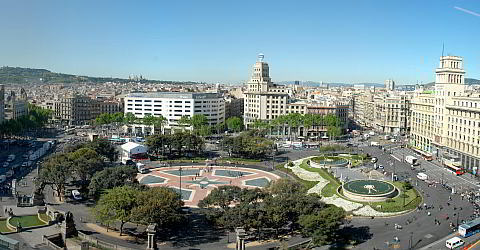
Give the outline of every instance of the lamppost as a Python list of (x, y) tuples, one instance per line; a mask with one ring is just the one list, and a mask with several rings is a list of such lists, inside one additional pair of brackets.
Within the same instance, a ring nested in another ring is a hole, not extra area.
[(410, 248), (408, 249), (413, 249), (413, 232), (410, 232)]
[(180, 194), (182, 200), (182, 178), (181, 180), (182, 174), (182, 167), (179, 167), (180, 179)]

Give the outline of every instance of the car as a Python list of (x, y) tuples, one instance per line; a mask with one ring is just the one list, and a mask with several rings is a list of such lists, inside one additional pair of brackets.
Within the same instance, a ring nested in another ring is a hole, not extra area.
[(379, 170), (380, 169), (384, 169), (384, 166), (382, 165), (378, 165)]
[(378, 160), (376, 157), (372, 157), (371, 161), (372, 163), (376, 163)]
[(74, 200), (82, 200), (82, 197), (79, 191), (77, 190), (72, 190), (72, 196)]

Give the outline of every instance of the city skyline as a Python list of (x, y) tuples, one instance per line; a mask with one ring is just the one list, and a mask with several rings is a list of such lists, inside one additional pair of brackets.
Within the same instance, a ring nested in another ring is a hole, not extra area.
[(434, 82), (433, 68), (438, 67), (438, 59), (445, 44), (444, 54), (463, 56), (468, 78), (480, 78), (480, 53), (474, 46), (480, 35), (470, 27), (477, 27), (480, 22), (480, 5), (471, 1), (439, 2), (435, 1), (386, 3), (379, 1), (360, 3), (355, 1), (327, 2), (305, 2), (295, 5), (264, 1), (259, 3), (255, 2), (227, 3), (214, 1), (206, 3), (189, 2), (184, 4), (150, 2), (140, 5), (106, 1), (95, 5), (93, 1), (73, 3), (59, 1), (37, 2), (9, 2), (0, 15), (0, 21), (5, 24), (2, 41), (0, 65), (48, 69), (54, 72), (82, 75), (126, 78), (130, 75), (142, 75), (149, 79), (162, 80), (234, 83), (245, 83), (250, 75), (252, 62), (259, 53), (264, 53), (271, 67), (271, 77), (274, 82), (299, 80), (304, 81), (357, 83), (366, 82), (382, 83), (387, 79), (394, 79), (397, 85)]

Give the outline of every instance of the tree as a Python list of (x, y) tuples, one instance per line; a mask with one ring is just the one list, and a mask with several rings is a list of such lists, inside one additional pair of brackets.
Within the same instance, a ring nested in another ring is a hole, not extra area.
[(50, 185), (57, 195), (61, 201), (62, 197), (65, 191), (65, 186), (67, 181), (71, 178), (72, 174), (72, 164), (67, 154), (58, 154), (51, 157), (45, 161), (42, 165), (37, 182), (40, 186)]
[(239, 132), (242, 131), (244, 126), (243, 121), (241, 118), (237, 117), (229, 117), (226, 122), (228, 129), (235, 132)]
[(106, 191), (106, 193), (101, 196), (97, 204), (93, 209), (93, 213), (96, 219), (103, 223), (111, 223), (116, 221), (120, 221), (120, 236), (123, 232), (123, 227), (126, 222), (130, 222), (133, 218), (134, 210), (137, 206), (137, 198), (141, 192), (134, 187), (128, 186), (121, 186)]
[(69, 154), (68, 157), (71, 162), (72, 169), (78, 179), (79, 179), (83, 189), (86, 187), (87, 183), (94, 174), (98, 171), (102, 170), (104, 166), (103, 160), (93, 149), (89, 148), (81, 148), (76, 151)]
[(238, 136), (232, 137), (225, 137), (222, 141), (222, 147), (231, 154), (237, 155), (241, 157), (254, 158), (262, 158), (266, 156), (266, 155), (270, 155), (273, 149), (274, 145), (272, 141), (263, 137), (257, 136), (252, 134), (248, 132), (244, 132)]
[(192, 116), (190, 120), (190, 125), (193, 127), (194, 131), (195, 129), (199, 129), (208, 124), (208, 121), (205, 115), (201, 114), (196, 114)]
[(86, 144), (85, 147), (87, 147), (91, 148), (98, 154), (106, 158), (111, 162), (115, 161), (117, 159), (118, 153), (118, 152), (115, 146), (109, 141), (105, 139), (95, 139), (95, 140)]
[(88, 187), (89, 192), (89, 196), (98, 199), (100, 195), (106, 190), (126, 185), (131, 185), (135, 186), (137, 183), (136, 177), (137, 173), (137, 169), (135, 167), (127, 166), (118, 166), (104, 169), (95, 173), (91, 179), (90, 183)]
[(308, 237), (312, 237), (312, 241), (314, 245), (320, 245), (329, 244), (335, 241), (335, 239), (338, 239), (338, 233), (337, 233), (342, 221), (345, 217), (345, 211), (341, 208), (332, 205), (328, 205), (325, 209), (320, 210), (313, 214), (309, 214), (301, 215), (299, 219), (299, 223), (302, 227), (302, 234)]
[(219, 207), (225, 210), (235, 201), (240, 198), (240, 195), (242, 191), (240, 187), (236, 186), (221, 186), (211, 191), (209, 195), (199, 202), (199, 207), (205, 208), (208, 207)]
[(181, 209), (184, 203), (181, 199), (179, 194), (171, 189), (166, 187), (153, 187), (138, 194), (137, 199), (137, 206), (132, 210), (132, 214), (134, 214), (136, 220), (147, 224), (156, 223), (161, 228), (170, 227), (181, 224), (184, 219)]

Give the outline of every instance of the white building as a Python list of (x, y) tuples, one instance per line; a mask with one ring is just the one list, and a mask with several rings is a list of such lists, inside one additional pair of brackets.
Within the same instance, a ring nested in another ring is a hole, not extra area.
[(392, 91), (395, 90), (395, 81), (391, 79), (389, 79), (385, 81), (385, 86), (386, 90)]
[(147, 93), (132, 93), (127, 95), (124, 100), (125, 104), (125, 114), (130, 113), (134, 114), (138, 118), (142, 118), (149, 114), (153, 116), (164, 116), (167, 120), (166, 128), (176, 127), (178, 120), (183, 116), (187, 116), (192, 117), (193, 115), (200, 114), (206, 116), (209, 125), (215, 125), (225, 121), (225, 104), (223, 96), (218, 93), (191, 93), (169, 92), (151, 92)]

